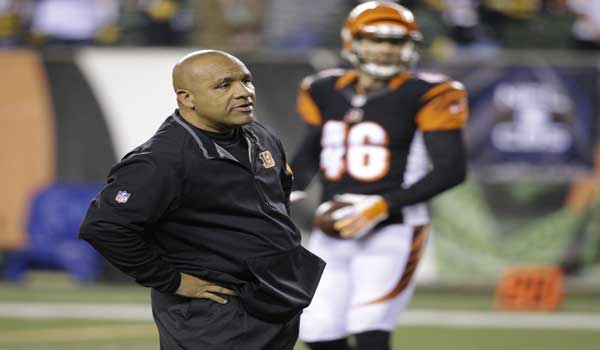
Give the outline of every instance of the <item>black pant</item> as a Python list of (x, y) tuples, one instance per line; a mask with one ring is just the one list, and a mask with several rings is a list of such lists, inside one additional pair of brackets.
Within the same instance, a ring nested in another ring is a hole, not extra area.
[(292, 350), (298, 337), (299, 321), (299, 314), (286, 323), (269, 323), (255, 318), (246, 313), (237, 297), (223, 296), (228, 300), (228, 304), (223, 305), (207, 299), (193, 299), (182, 297), (172, 294), (165, 294), (151, 290), (153, 316), (159, 330), (160, 350)]

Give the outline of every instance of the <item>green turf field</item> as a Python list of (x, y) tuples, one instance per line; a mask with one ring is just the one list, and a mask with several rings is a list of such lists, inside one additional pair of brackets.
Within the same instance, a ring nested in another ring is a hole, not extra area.
[[(122, 322), (66, 321), (44, 320), (26, 321), (11, 319), (0, 319), (0, 350), (73, 350), (77, 349), (112, 350), (158, 349), (158, 341), (152, 322), (126, 323)], [(394, 349), (452, 349), (521, 350), (597, 350), (600, 339), (600, 333), (591, 331), (495, 329), (426, 327), (410, 327), (397, 328), (393, 336)], [(297, 349), (306, 349), (302, 344), (298, 344)]]
[[(0, 318), (0, 350), (133, 350), (158, 349), (156, 330), (152, 321), (130, 321)], [(538, 329), (498, 328), (422, 326), (409, 325), (397, 328), (393, 335), (394, 349), (492, 350), (501, 349), (520, 350), (573, 350), (600, 349), (600, 331), (579, 329)], [(0, 284), (0, 303), (15, 302), (72, 303), (107, 303), (148, 304), (148, 291), (140, 287), (111, 287), (105, 286), (84, 288), (69, 285), (57, 287), (30, 286), (26, 287)], [(410, 310), (445, 310), (488, 311), (493, 309), (493, 299), (490, 292), (447, 291), (418, 289)], [(587, 294), (568, 296), (562, 306), (561, 312), (580, 312), (600, 314), (600, 294)], [(299, 342), (297, 349), (306, 349)]]

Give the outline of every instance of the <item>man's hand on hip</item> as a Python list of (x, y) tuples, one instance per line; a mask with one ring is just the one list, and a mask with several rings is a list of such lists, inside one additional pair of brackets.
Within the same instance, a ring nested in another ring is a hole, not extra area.
[(215, 283), (201, 279), (185, 273), (180, 273), (181, 277), (180, 285), (175, 294), (186, 297), (192, 298), (209, 299), (221, 304), (226, 304), (228, 301), (218, 295), (219, 294), (235, 296), (239, 295), (236, 291), (223, 287)]

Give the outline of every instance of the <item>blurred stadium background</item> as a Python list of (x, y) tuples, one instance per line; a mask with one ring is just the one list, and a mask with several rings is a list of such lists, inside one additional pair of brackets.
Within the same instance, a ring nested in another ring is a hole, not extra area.
[[(100, 187), (110, 166), (130, 149), (144, 141), (176, 106), (171, 90), (170, 71), (179, 56), (199, 48), (227, 49), (244, 60), (254, 75), (258, 94), (257, 116), (281, 135), (289, 154), (299, 145), (302, 125), (295, 113), (295, 92), (301, 79), (314, 71), (338, 65), (339, 27), (355, 0), (0, 0), (0, 162), (2, 170), (0, 214), (0, 349), (159, 349), (145, 291), (108, 265), (84, 243), (75, 240), (77, 227), (90, 198)], [(414, 10), (425, 37), (419, 71), (446, 73), (465, 83), (470, 94), (471, 118), (466, 132), (471, 172), (467, 183), (433, 201), (433, 235), (417, 273), (419, 285), (413, 302), (394, 333), (395, 348), (436, 349), (599, 349), (600, 343), (600, 153), (599, 142), (600, 0), (419, 0), (399, 2)], [(313, 185), (309, 198), (292, 210), (304, 232), (308, 232), (318, 189)]]

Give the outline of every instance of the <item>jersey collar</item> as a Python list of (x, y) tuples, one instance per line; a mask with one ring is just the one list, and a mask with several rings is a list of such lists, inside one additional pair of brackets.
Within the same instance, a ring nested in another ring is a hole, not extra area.
[[(358, 78), (358, 71), (354, 69), (349, 70), (338, 78), (335, 84), (335, 90), (341, 90), (348, 86), (357, 82)], [(405, 83), (412, 75), (412, 73), (405, 71), (397, 74), (390, 79), (388, 83), (388, 89), (392, 91), (397, 89)]]
[[(204, 134), (195, 132), (194, 127), (182, 118), (177, 109), (171, 116), (171, 117), (191, 135), (206, 159), (229, 159), (237, 161), (230, 153), (220, 146), (213, 140)], [(242, 134), (251, 150), (255, 146), (260, 149), (260, 142), (256, 134), (252, 129), (250, 124), (241, 127)]]

